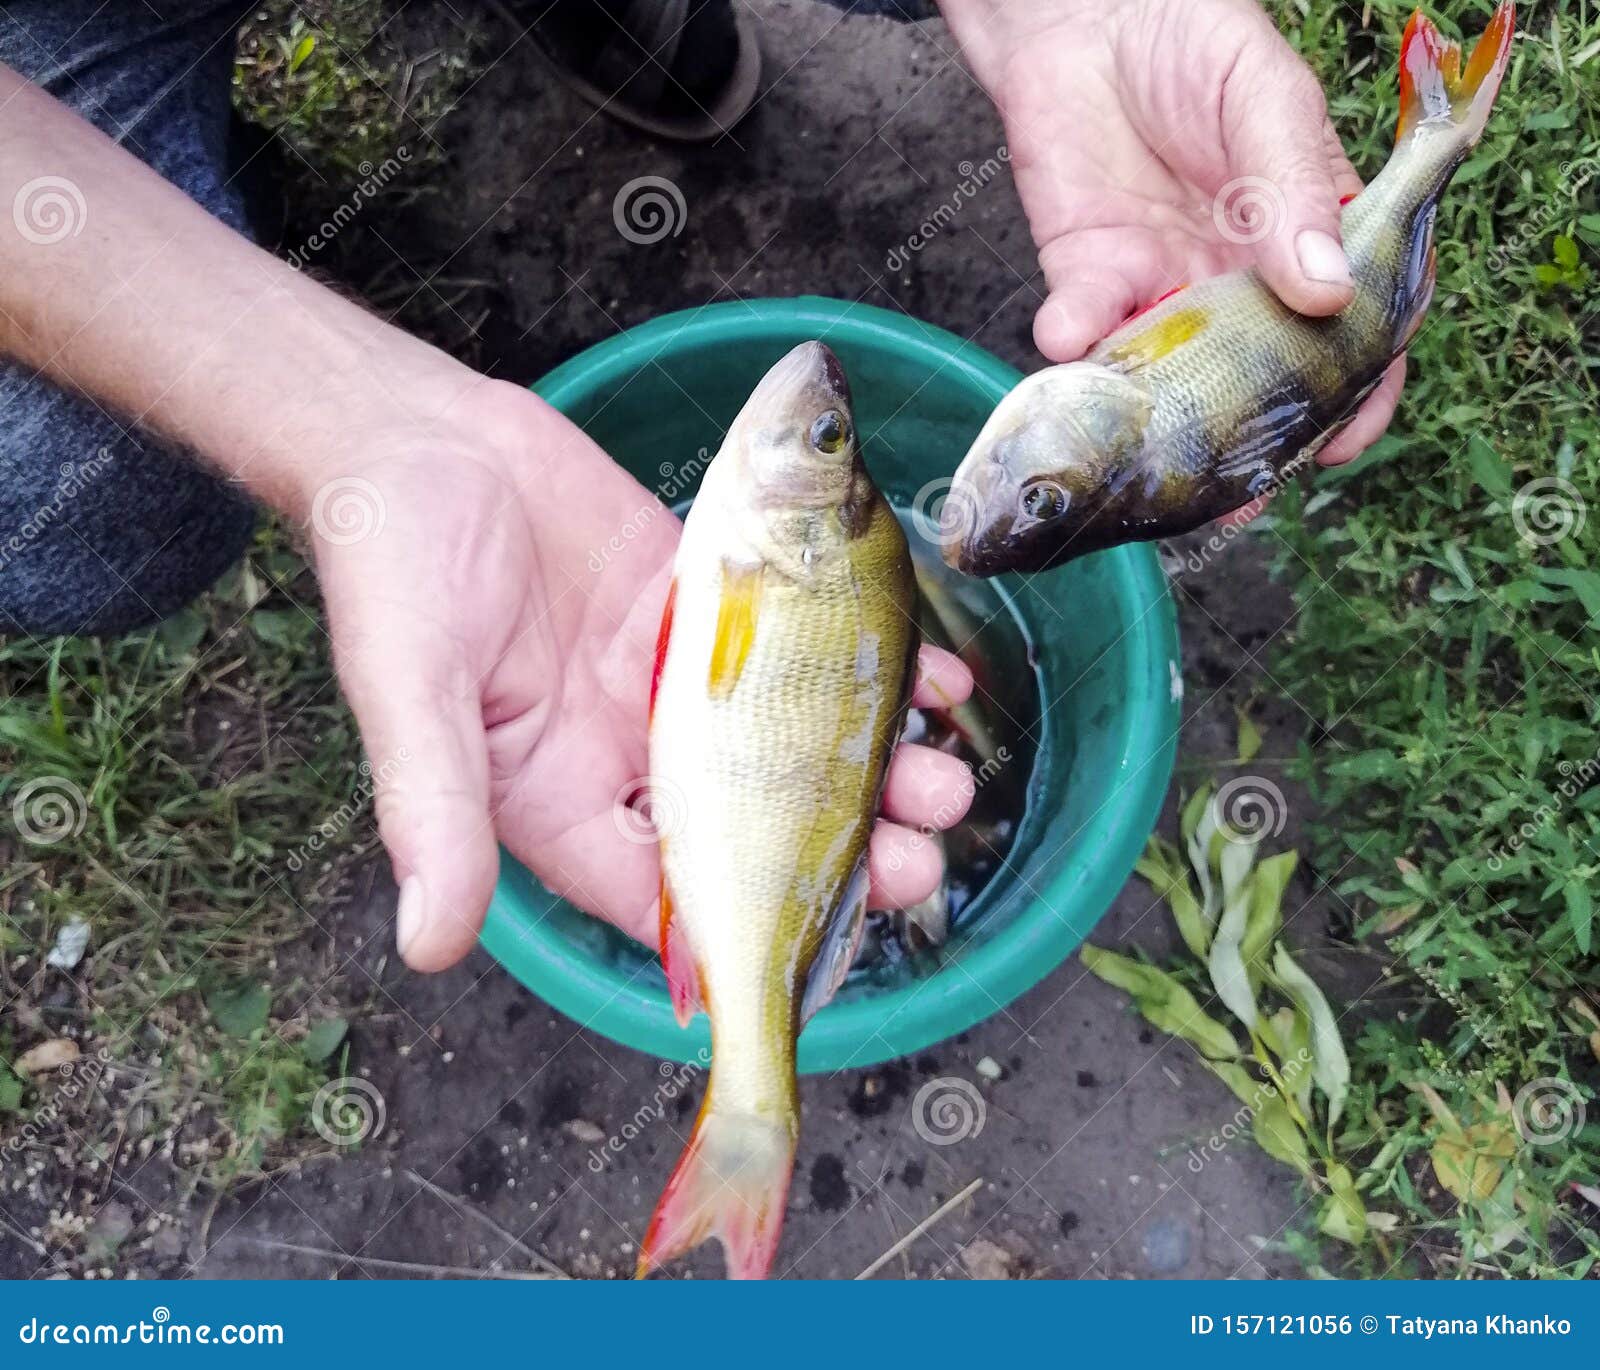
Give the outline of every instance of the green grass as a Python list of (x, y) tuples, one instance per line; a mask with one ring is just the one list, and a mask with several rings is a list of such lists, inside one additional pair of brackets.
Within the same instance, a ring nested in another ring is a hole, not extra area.
[[(1600, 469), (1600, 301), (1592, 270), (1600, 244), (1600, 10), (1578, 1), (1521, 6), (1518, 52), (1486, 137), (1449, 192), (1439, 220), (1439, 295), (1412, 350), (1410, 380), (1392, 433), (1363, 459), (1285, 497), (1270, 528), (1300, 612), (1272, 673), (1312, 720), (1293, 771), (1309, 784), (1321, 817), (1312, 830), (1314, 870), (1348, 916), (1348, 935), (1388, 954), (1410, 1011), (1368, 1020), (1351, 1047), (1355, 1083), (1343, 1144), (1366, 1155), (1365, 1197), (1404, 1216), (1392, 1260), (1362, 1252), (1358, 1273), (1586, 1275), (1600, 1253), (1600, 1208), (1571, 1187), (1600, 1176), (1600, 939), (1591, 894), (1600, 865), (1600, 509), (1593, 505)], [(1396, 42), (1408, 5), (1374, 3), (1371, 35), (1353, 32), (1353, 8), (1278, 6), (1331, 91), (1334, 115), (1365, 175), (1381, 165), (1393, 119)], [(1504, 1100), (1541, 1079), (1560, 1080), (1588, 1121), (1554, 1146), (1517, 1142), (1491, 1194), (1480, 1198), (1442, 1193), (1428, 1161), (1446, 1125), (1435, 1102), (1492, 1143), (1504, 1131)], [(1469, 33), (1481, 27), (1485, 5), (1448, 15)], [(1354, 84), (1342, 73), (1372, 53)]]
[[(160, 1145), (182, 1121), (187, 1158), (207, 1181), (268, 1169), (302, 1133), (305, 1108), (327, 1073), (303, 1044), (315, 1023), (333, 1015), (317, 985), (287, 973), (249, 1015), (221, 1008), (262, 977), (275, 950), (310, 931), (307, 910), (323, 910), (341, 873), (334, 859), (373, 839), (364, 822), (341, 826), (316, 856), (298, 860), (310, 833), (362, 791), (355, 728), (334, 687), (313, 581), (299, 558), (268, 530), (247, 560), (199, 603), (153, 631), (111, 641), (11, 639), (0, 648), (0, 804), (9, 815), (0, 888), (0, 948), (5, 951), (7, 1021), (29, 1026), (28, 1037), (66, 1036), (110, 1050), (128, 1094), (113, 1091), (100, 1113), (77, 1120), (76, 1130), (92, 1148), (134, 1117), (133, 1146), (148, 1138)], [(89, 949), (64, 996), (62, 978), (42, 961), (64, 926), (88, 924)], [(19, 1122), (43, 1101), (5, 1072), (0, 1107)]]

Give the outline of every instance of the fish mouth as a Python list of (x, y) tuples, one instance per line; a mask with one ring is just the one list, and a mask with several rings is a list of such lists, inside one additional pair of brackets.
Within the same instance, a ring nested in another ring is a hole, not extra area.
[(1010, 544), (1020, 485), (1005, 466), (986, 453), (972, 452), (958, 467), (939, 509), (939, 545), (943, 560), (955, 570), (983, 579), (1013, 568), (1011, 558), (1017, 549)]

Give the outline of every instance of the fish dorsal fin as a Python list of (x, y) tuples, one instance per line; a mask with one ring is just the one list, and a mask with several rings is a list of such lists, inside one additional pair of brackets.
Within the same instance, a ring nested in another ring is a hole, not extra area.
[(802, 1026), (833, 998), (845, 979), (859, 949), (864, 929), (869, 882), (867, 853), (863, 851), (830, 922), (808, 976), (801, 1004), (800, 1019)]
[(763, 581), (762, 566), (744, 567), (724, 559), (722, 563), (721, 596), (708, 677), (708, 689), (712, 698), (726, 698), (735, 687), (753, 644), (759, 615)]
[(704, 1009), (699, 969), (680, 922), (674, 917), (676, 910), (667, 879), (663, 872), (660, 887), (659, 944), (660, 955), (667, 978), (675, 1017), (680, 1027), (686, 1027), (695, 1016)]

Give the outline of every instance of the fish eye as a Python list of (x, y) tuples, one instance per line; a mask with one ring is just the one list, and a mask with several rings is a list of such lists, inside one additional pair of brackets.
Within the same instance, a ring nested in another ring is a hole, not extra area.
[(1027, 485), (1022, 492), (1021, 501), (1023, 509), (1032, 517), (1039, 520), (1054, 518), (1064, 511), (1067, 501), (1064, 491), (1057, 485), (1049, 481), (1039, 480)]
[(828, 456), (836, 455), (846, 446), (850, 432), (848, 420), (838, 410), (828, 410), (816, 419), (810, 429), (810, 443), (820, 452)]

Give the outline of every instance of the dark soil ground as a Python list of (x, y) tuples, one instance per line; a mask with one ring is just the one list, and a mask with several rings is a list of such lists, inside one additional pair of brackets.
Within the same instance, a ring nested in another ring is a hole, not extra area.
[[(718, 145), (690, 150), (651, 142), (597, 114), (551, 79), (503, 13), (484, 17), (477, 38), (487, 68), (437, 134), (448, 155), (418, 196), (362, 225), (363, 250), (391, 251), (384, 305), (496, 374), (526, 382), (585, 346), (668, 310), (746, 295), (828, 294), (904, 310), (959, 333), (1026, 369), (1040, 364), (1029, 335), (1040, 286), (1028, 233), (1007, 174), (997, 176), (897, 272), (885, 261), (1002, 142), (996, 115), (958, 62), (944, 28), (847, 18), (805, 0), (759, 4), (766, 91), (754, 114)], [(378, 1003), (352, 1026), (352, 1064), (382, 1095), (385, 1125), (361, 1150), (300, 1167), (230, 1194), (210, 1214), (203, 1199), (178, 1203), (179, 1179), (164, 1160), (116, 1160), (120, 1188), (96, 1221), (124, 1231), (118, 1272), (226, 1277), (558, 1270), (578, 1277), (627, 1275), (651, 1207), (686, 1136), (697, 1090), (665, 1106), (620, 1153), (596, 1163), (596, 1148), (641, 1110), (659, 1111), (663, 1065), (576, 1027), (525, 991), (482, 952), (444, 976), (410, 975), (389, 952), (393, 888), (375, 866), (370, 895), (333, 910), (299, 954), (340, 977), (330, 988)], [(977, 1191), (883, 1268), (891, 1276), (1258, 1277), (1295, 1269), (1278, 1243), (1301, 1203), (1290, 1173), (1242, 1141), (1196, 1168), (1187, 1158), (1230, 1120), (1237, 1104), (1184, 1045), (1153, 1032), (1073, 958), (996, 1018), (909, 1061), (802, 1083), (805, 1125), (778, 1270), (787, 1276), (852, 1277), (973, 1181)], [(1267, 741), (1253, 769), (1282, 781), (1276, 763), (1293, 743), (1296, 706), (1273, 687), (1257, 657), (1288, 622), (1288, 596), (1267, 582), (1261, 546), (1240, 537), (1199, 571), (1177, 571), (1186, 685), (1179, 777), (1197, 781), (1235, 753), (1238, 707), (1251, 700)], [(913, 1128), (912, 1101), (925, 1081), (956, 1076), (982, 1090), (985, 1126), (956, 1145), (932, 1146)], [(680, 233), (649, 245), (624, 239), (612, 219), (617, 190), (638, 176), (664, 176), (681, 189), (687, 213)], [(1166, 954), (1171, 921), (1140, 880), (1124, 888), (1094, 940)], [(32, 1275), (39, 1257), (20, 1242), (0, 1247), (0, 1275)], [(1333, 993), (1364, 990), (1369, 972), (1318, 963)], [(1317, 943), (1328, 915), (1315, 901), (1293, 918), (1298, 940)], [(1288, 784), (1290, 822), (1279, 844), (1294, 843), (1305, 804)], [(707, 1276), (721, 1268), (713, 1248), (677, 1269)], [(1304, 906), (1312, 883), (1302, 870), (1286, 907)]]

